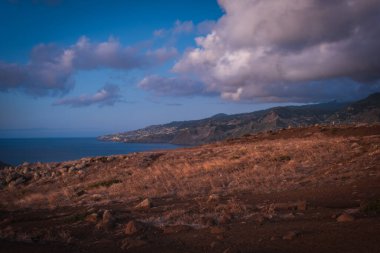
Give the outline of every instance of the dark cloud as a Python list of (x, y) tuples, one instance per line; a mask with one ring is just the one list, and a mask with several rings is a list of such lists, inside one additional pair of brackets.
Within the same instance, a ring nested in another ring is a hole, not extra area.
[(127, 70), (149, 67), (159, 65), (176, 56), (178, 51), (174, 48), (162, 48), (143, 52), (139, 47), (123, 47), (118, 40), (111, 38), (105, 42), (97, 43), (92, 43), (85, 37), (81, 37), (77, 43), (66, 48), (59, 47), (52, 44), (41, 44), (34, 47), (30, 54), (30, 58), (27, 64), (17, 64), (0, 62), (0, 90), (5, 91), (17, 88), (25, 90), (26, 92), (35, 96), (40, 96), (52, 94), (64, 94), (72, 88), (74, 84), (72, 77), (76, 71), (104, 68)]
[(178, 77), (162, 77), (154, 75), (146, 77), (138, 83), (138, 87), (148, 91), (152, 92), (156, 95), (161, 96), (190, 96), (204, 94), (202, 95), (210, 94), (205, 88), (205, 87), (202, 83), (188, 78)]
[(100, 106), (112, 106), (116, 103), (121, 101), (120, 89), (117, 85), (107, 84), (96, 92), (95, 94), (91, 95), (83, 95), (78, 97), (68, 98), (61, 99), (55, 102), (54, 105), (63, 105), (73, 107), (83, 107), (92, 105), (96, 104)]
[(310, 101), (321, 100), (333, 97), (339, 98), (363, 95), (379, 89), (380, 69), (380, 25), (380, 0), (336, 0), (332, 1), (314, 0), (293, 1), (289, 0), (278, 1), (274, 0), (220, 0), (219, 3), (225, 11), (225, 15), (221, 17), (208, 35), (196, 38), (197, 48), (187, 51), (172, 69), (182, 75), (194, 75), (199, 77), (209, 90), (220, 93), (223, 98), (235, 100), (294, 101)]

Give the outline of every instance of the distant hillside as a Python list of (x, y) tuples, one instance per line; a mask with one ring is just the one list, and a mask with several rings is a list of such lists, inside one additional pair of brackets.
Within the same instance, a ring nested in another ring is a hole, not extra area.
[(380, 93), (374, 93), (365, 99), (355, 102), (349, 105), (343, 110), (337, 112), (328, 119), (331, 121), (346, 123), (357, 122), (369, 123), (373, 123), (380, 122)]
[(318, 104), (298, 106), (294, 106), (276, 107), (264, 110), (248, 113), (229, 115), (221, 113), (205, 119), (188, 121), (177, 121), (166, 124), (149, 126), (142, 129), (122, 133), (106, 135), (99, 137), (100, 140), (107, 141), (146, 143), (167, 143), (189, 145), (208, 143), (229, 138), (234, 138), (249, 134), (276, 129), (311, 125), (325, 123), (333, 124), (366, 123), (380, 122), (380, 93), (375, 93), (365, 99), (351, 103), (345, 103), (333, 102)]

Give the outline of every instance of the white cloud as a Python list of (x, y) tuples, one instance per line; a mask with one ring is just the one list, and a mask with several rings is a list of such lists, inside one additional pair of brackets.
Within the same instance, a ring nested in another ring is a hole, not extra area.
[[(176, 73), (196, 75), (203, 81), (209, 90), (220, 93), (223, 98), (235, 100), (246, 99), (268, 101), (316, 101), (333, 97), (346, 98), (357, 92), (359, 96), (379, 89), (380, 67), (380, 26), (376, 25), (380, 22), (380, 2), (376, 0), (341, 0), (333, 1), (311, 0), (220, 0), (219, 2), (225, 11), (225, 15), (221, 17), (208, 35), (196, 39), (197, 47), (186, 52), (173, 68)], [(308, 93), (296, 91), (304, 88)], [(319, 88), (327, 91), (319, 93)], [(345, 82), (346, 86), (338, 83)], [(372, 85), (367, 83), (372, 80)], [(341, 90), (335, 88), (340, 86)]]

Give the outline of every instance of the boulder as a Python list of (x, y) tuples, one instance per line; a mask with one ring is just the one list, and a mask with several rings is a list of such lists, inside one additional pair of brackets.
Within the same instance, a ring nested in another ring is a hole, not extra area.
[(102, 217), (101, 225), (102, 227), (107, 229), (112, 228), (115, 224), (115, 219), (111, 212), (109, 210), (105, 210)]
[(97, 223), (98, 221), (99, 216), (98, 215), (97, 213), (92, 213), (88, 215), (87, 215), (85, 219), (85, 221), (92, 223)]
[(141, 202), (135, 206), (135, 209), (148, 209), (152, 207), (152, 203), (150, 199), (148, 198), (146, 199), (145, 199)]
[(137, 233), (142, 230), (142, 225), (132, 220), (128, 222), (125, 228), (125, 231), (124, 231), (126, 235), (131, 236), (129, 235), (133, 235)]
[(347, 213), (344, 213), (339, 216), (338, 217), (336, 220), (338, 221), (336, 222), (351, 222), (355, 220), (354, 216), (351, 215)]

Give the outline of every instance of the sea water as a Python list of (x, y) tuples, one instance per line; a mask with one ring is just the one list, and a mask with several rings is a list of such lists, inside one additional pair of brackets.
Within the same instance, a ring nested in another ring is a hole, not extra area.
[(96, 138), (31, 138), (29, 139), (0, 139), (0, 161), (13, 165), (18, 165), (24, 162), (56, 162), (79, 159), (85, 157), (104, 156), (108, 155), (125, 154), (136, 152), (156, 150), (172, 149), (180, 147), (180, 146), (169, 144), (151, 144), (129, 143), (106, 142), (97, 140)]

